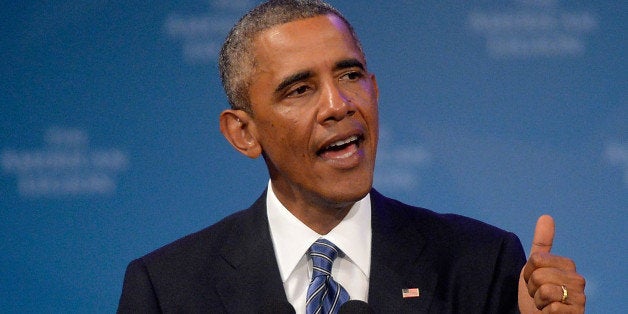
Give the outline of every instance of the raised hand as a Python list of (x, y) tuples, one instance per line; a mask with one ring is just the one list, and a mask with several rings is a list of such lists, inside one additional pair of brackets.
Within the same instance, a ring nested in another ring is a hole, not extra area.
[(568, 258), (551, 254), (555, 229), (554, 219), (546, 214), (538, 218), (534, 234), (530, 256), (521, 273), (519, 283), (519, 307), (522, 314), (538, 313), (584, 313), (586, 298), (584, 293), (585, 279), (577, 273), (575, 263)]

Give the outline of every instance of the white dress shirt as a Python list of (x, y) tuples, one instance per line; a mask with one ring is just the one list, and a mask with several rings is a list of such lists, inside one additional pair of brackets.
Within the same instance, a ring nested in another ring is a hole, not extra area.
[(305, 303), (307, 291), (312, 275), (312, 262), (307, 253), (309, 246), (321, 237), (333, 242), (343, 252), (335, 260), (332, 267), (332, 277), (346, 289), (351, 299), (367, 301), (368, 293), (371, 247), (371, 213), (370, 194), (355, 203), (346, 216), (335, 228), (325, 235), (321, 235), (312, 230), (299, 220), (282, 205), (274, 192), (269, 181), (267, 195), (267, 212), (274, 249), (281, 277), (288, 301), (292, 304), (298, 314), (305, 313)]

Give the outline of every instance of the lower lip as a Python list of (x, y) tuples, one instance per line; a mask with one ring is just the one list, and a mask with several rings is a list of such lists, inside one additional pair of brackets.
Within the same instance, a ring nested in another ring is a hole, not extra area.
[(361, 154), (361, 150), (357, 144), (353, 144), (340, 151), (326, 151), (319, 156), (326, 161), (331, 162), (336, 166), (340, 168), (350, 168), (355, 166), (359, 163)]

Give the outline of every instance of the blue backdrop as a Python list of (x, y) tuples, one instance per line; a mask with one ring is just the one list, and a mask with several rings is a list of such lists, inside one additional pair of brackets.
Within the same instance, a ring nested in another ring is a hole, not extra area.
[[(214, 58), (230, 25), (256, 1), (236, 0), (126, 1), (5, 1), (0, 7), (0, 246), (0, 307), (4, 313), (53, 312), (114, 312), (119, 297), (125, 266), (129, 261), (249, 205), (261, 193), (268, 179), (262, 161), (239, 156), (220, 135), (216, 117), (227, 105), (219, 81)], [(626, 49), (626, 1), (493, 0), (459, 1), (357, 1), (332, 1), (352, 21), (365, 46), (370, 69), (376, 73), (380, 87), (381, 136), (375, 186), (382, 192), (406, 202), (444, 212), (454, 212), (480, 219), (516, 233), (528, 249), (537, 216), (552, 213), (558, 223), (554, 252), (575, 258), (580, 272), (586, 277), (589, 313), (615, 313), (627, 311), (627, 269), (628, 121)]]

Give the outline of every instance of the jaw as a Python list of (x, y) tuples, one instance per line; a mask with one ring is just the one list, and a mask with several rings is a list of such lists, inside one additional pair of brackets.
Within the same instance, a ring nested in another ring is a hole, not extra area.
[(304, 210), (311, 212), (334, 214), (343, 209), (350, 209), (352, 205), (371, 191), (377, 145), (377, 124), (373, 122), (370, 129), (358, 123), (346, 128), (331, 130), (321, 140), (305, 149), (293, 146), (290, 150), (265, 151), (264, 156), (273, 185), (273, 189), (284, 206), (299, 218), (295, 211)]
[(333, 210), (350, 207), (357, 201), (361, 199), (370, 191), (373, 180), (373, 162), (367, 161), (362, 151), (350, 153), (348, 158), (318, 158), (312, 166), (313, 170), (310, 177), (300, 182), (296, 182), (286, 179), (285, 175), (271, 167), (271, 181), (278, 197), (287, 208), (291, 210), (295, 208), (316, 208), (320, 211), (333, 209)]

